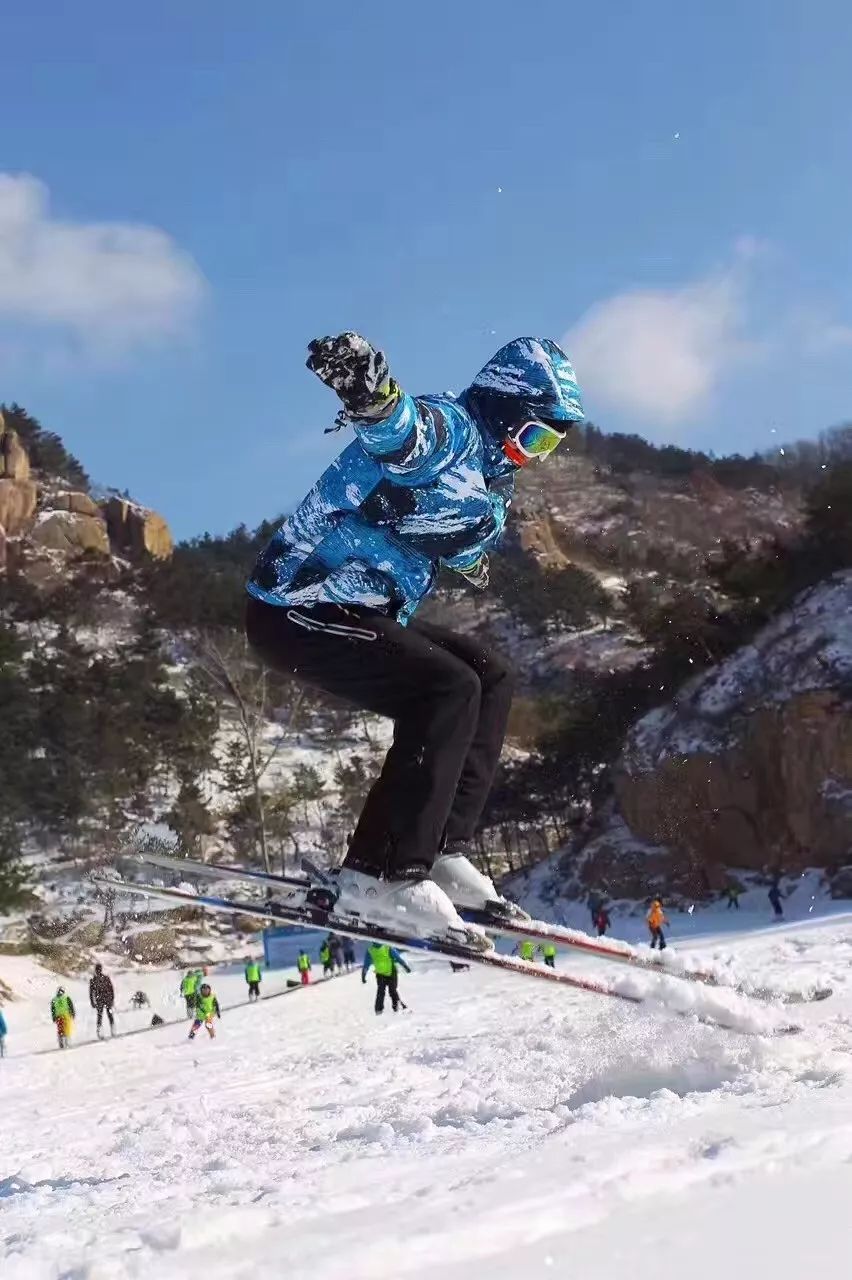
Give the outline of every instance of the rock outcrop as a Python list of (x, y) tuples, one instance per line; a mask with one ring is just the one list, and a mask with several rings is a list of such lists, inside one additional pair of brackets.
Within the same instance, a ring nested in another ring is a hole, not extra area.
[(104, 504), (103, 508), (112, 544), (122, 553), (135, 557), (150, 556), (155, 559), (169, 559), (173, 551), (173, 540), (167, 524), (161, 516), (127, 499), (112, 497)]
[(630, 733), (615, 779), (617, 814), (610, 829), (582, 851), (582, 880), (588, 885), (608, 883), (612, 893), (638, 897), (659, 884), (696, 895), (724, 886), (728, 867), (798, 872), (811, 865), (833, 870), (850, 862), (852, 847), (852, 571), (845, 571), (804, 594), (749, 645), (684, 688), (676, 701), (644, 717)]
[(54, 477), (33, 473), (28, 453), (17, 433), (7, 428), (0, 413), (0, 571), (23, 579), (44, 594), (60, 588), (71, 573), (95, 574), (98, 581), (114, 581), (120, 574), (123, 561), (140, 562), (147, 558), (166, 559), (172, 555), (173, 541), (167, 524), (161, 516), (126, 498), (111, 497), (100, 504), (86, 492), (66, 488)]

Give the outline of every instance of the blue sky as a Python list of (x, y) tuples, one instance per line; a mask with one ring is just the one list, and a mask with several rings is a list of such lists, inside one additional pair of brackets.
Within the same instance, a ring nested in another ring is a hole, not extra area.
[(341, 442), (322, 434), (336, 412), (334, 400), (303, 367), (310, 337), (355, 326), (385, 348), (398, 378), (413, 392), (460, 388), (501, 343), (524, 332), (566, 340), (593, 418), (604, 426), (723, 451), (762, 448), (852, 417), (852, 9), (840, 0), (575, 4), (570, 0), (432, 0), (428, 3), (261, 0), (246, 6), (210, 0), (150, 0), (144, 5), (9, 1), (0, 16), (4, 61), (0, 177), (0, 400), (19, 400), (62, 435), (98, 481), (129, 489), (165, 514), (180, 537), (273, 516), (300, 497)]

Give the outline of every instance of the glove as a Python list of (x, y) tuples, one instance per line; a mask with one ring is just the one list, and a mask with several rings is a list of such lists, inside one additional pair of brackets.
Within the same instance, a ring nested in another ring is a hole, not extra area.
[(357, 333), (347, 331), (335, 337), (329, 336), (313, 340), (308, 347), (307, 367), (338, 395), (348, 416), (356, 417), (378, 417), (399, 394), (398, 386), (390, 377), (387, 361), (383, 352), (375, 350), (369, 342)]
[(468, 566), (456, 567), (455, 571), (463, 577), (473, 586), (478, 589), (485, 589), (489, 583), (489, 563), (487, 555), (483, 554)]

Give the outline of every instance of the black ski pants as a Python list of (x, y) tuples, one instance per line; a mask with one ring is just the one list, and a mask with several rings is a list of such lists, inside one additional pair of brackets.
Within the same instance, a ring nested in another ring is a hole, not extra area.
[(393, 1011), (397, 1013), (399, 1004), (398, 981), (398, 976), (396, 972), (390, 975), (376, 975), (377, 987), (375, 1005), (375, 1012), (379, 1014), (383, 1013), (386, 991), (390, 998)]
[(114, 1019), (112, 1006), (99, 1003), (95, 1005), (96, 1015), (96, 1028), (98, 1032), (102, 1029), (103, 1016), (105, 1010), (106, 1012), (110, 1028), (114, 1031)]
[(653, 949), (658, 946), (660, 951), (665, 949), (667, 944), (662, 928), (657, 927), (650, 930), (651, 934), (650, 948)]
[(245, 630), (250, 644), (267, 666), (394, 721), (393, 741), (379, 777), (368, 796), (349, 847), (345, 865), (373, 874), (392, 876), (429, 869), (444, 843), (467, 842), (475, 834), (498, 764), (513, 694), (509, 664), (472, 638), (420, 621), (403, 627), (390, 618), (365, 608), (319, 605), (309, 609), (270, 605), (249, 597)]
[(248, 983), (248, 999), (250, 1000), (253, 998), (259, 1001), (260, 997), (260, 982), (253, 981)]

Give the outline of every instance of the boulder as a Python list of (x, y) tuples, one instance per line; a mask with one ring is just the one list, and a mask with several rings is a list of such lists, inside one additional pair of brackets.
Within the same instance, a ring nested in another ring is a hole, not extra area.
[(173, 540), (166, 521), (158, 514), (127, 499), (112, 497), (102, 505), (112, 545), (120, 553), (139, 560), (147, 556), (162, 560), (170, 559), (173, 552)]
[(35, 546), (57, 551), (70, 555), (93, 553), (109, 557), (110, 546), (106, 523), (101, 517), (61, 510), (41, 512), (31, 534), (31, 540)]
[[(724, 887), (727, 866), (759, 871), (779, 867), (792, 874), (809, 867), (845, 866), (852, 848), (852, 572), (842, 572), (802, 596), (748, 645), (682, 689), (677, 701), (647, 715), (631, 731), (614, 780), (618, 806), (633, 838), (667, 853), (670, 883), (688, 885), (693, 893)], [(631, 859), (623, 859), (624, 877), (633, 880)]]
[(10, 537), (26, 531), (30, 526), (36, 509), (37, 499), (37, 488), (34, 482), (26, 479), (4, 478), (0, 479), (0, 523)]
[(45, 510), (58, 511), (64, 511), (103, 519), (103, 514), (99, 506), (88, 494), (78, 491), (60, 491), (49, 495), (43, 495), (42, 504)]
[(0, 477), (12, 480), (28, 481), (30, 477), (30, 463), (28, 454), (15, 431), (5, 429), (2, 414), (0, 414)]

